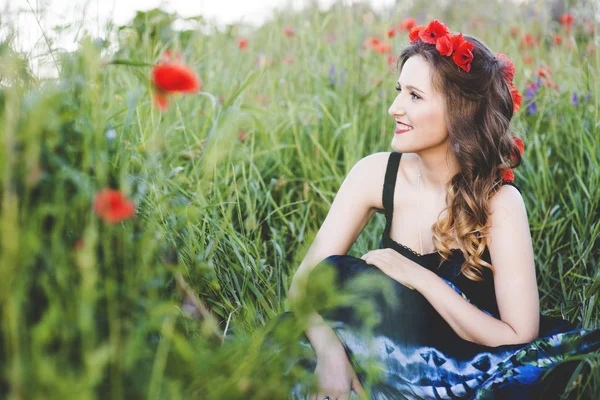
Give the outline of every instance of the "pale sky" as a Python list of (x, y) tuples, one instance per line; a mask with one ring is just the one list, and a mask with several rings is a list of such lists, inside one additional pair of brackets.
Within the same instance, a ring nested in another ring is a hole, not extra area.
[[(321, 8), (326, 10), (335, 0), (200, 0), (194, 1), (184, 0), (23, 0), (0, 0), (0, 14), (3, 19), (7, 18), (18, 27), (20, 44), (25, 48), (30, 48), (37, 42), (43, 39), (42, 28), (48, 33), (53, 33), (53, 26), (85, 21), (85, 26), (92, 34), (102, 36), (104, 23), (111, 19), (116, 26), (123, 25), (131, 21), (137, 11), (146, 11), (158, 7), (168, 12), (174, 12), (183, 17), (201, 15), (208, 19), (213, 19), (218, 25), (235, 22), (243, 22), (259, 25), (268, 17), (274, 8), (290, 8), (299, 9), (312, 2), (318, 3)], [(396, 0), (367, 0), (376, 8), (393, 5)], [(61, 41), (61, 46), (69, 50), (74, 38), (72, 34), (69, 41)], [(351, 4), (353, 0), (341, 0), (345, 4)], [(36, 22), (33, 9), (40, 23)]]
[[(328, 9), (335, 0), (168, 0), (0, 0), (0, 15), (3, 27), (8, 20), (17, 28), (18, 36), (14, 43), (19, 50), (31, 52), (31, 56), (48, 51), (43, 32), (54, 40), (53, 47), (71, 51), (76, 49), (78, 37), (76, 33), (80, 24), (94, 36), (105, 37), (104, 24), (111, 19), (116, 26), (123, 25), (131, 21), (137, 11), (146, 11), (158, 7), (168, 12), (174, 12), (183, 17), (188, 17), (201, 15), (219, 25), (235, 22), (243, 22), (259, 26), (272, 12), (275, 8), (293, 8), (298, 10), (309, 4), (317, 3), (321, 9)], [(394, 4), (396, 0), (362, 0), (368, 2), (378, 9)], [(73, 27), (59, 34), (53, 28), (58, 25), (65, 26), (72, 23)], [(37, 63), (33, 62), (33, 73), (47, 75)], [(351, 4), (354, 0), (340, 0), (345, 4)], [(4, 37), (4, 31), (0, 27), (0, 37)]]
[[(35, 62), (37, 54), (49, 52), (43, 32), (53, 40), (53, 48), (62, 48), (68, 51), (75, 50), (84, 30), (97, 37), (105, 37), (104, 25), (107, 21), (112, 20), (115, 26), (124, 25), (131, 21), (137, 11), (145, 11), (158, 7), (168, 12), (174, 12), (183, 17), (187, 17), (201, 15), (219, 25), (235, 22), (243, 22), (259, 26), (276, 9), (300, 9), (309, 4), (318, 4), (321, 9), (328, 9), (336, 0), (161, 0), (0, 0), (0, 39), (5, 35), (4, 27), (8, 21), (17, 28), (18, 36), (14, 43), (18, 50), (30, 52), (34, 74), (46, 75)], [(392, 7), (396, 0), (361, 0), (360, 2), (368, 2), (377, 10)], [(65, 26), (72, 23), (72, 28), (58, 34), (53, 28), (58, 25)], [(338, 0), (344, 4), (350, 5), (357, 0)], [(77, 38), (76, 34), (81, 25), (83, 28)], [(511, 0), (519, 4), (526, 0)], [(179, 28), (176, 22), (175, 29)]]

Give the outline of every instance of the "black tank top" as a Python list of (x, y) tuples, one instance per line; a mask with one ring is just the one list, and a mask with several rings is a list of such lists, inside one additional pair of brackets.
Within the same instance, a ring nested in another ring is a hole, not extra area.
[[(493, 272), (488, 268), (483, 269), (484, 281), (472, 281), (460, 273), (460, 268), (465, 259), (460, 249), (452, 249), (452, 255), (440, 265), (441, 255), (437, 252), (421, 254), (410, 248), (393, 240), (389, 235), (393, 216), (393, 198), (397, 174), (402, 153), (398, 152), (391, 152), (386, 169), (383, 191), (383, 204), (385, 212), (386, 223), (380, 243), (378, 248), (391, 248), (415, 262), (432, 271), (457, 286), (477, 306), (489, 312), (495, 317), (499, 317), (493, 279)], [(492, 265), (487, 245), (481, 258)], [(509, 184), (521, 191), (514, 183), (503, 180), (503, 184)]]

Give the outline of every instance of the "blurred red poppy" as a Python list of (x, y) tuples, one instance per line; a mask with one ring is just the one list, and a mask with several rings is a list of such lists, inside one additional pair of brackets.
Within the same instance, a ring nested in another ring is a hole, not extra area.
[(392, 47), (391, 44), (385, 42), (381, 42), (374, 46), (374, 50), (379, 53), (382, 54), (390, 53), (392, 51)]
[(549, 67), (545, 66), (541, 66), (536, 69), (536, 73), (539, 77), (546, 78), (550, 78), (550, 76), (551, 72)]
[(414, 18), (405, 18), (398, 27), (398, 31), (400, 32), (405, 31), (409, 31), (414, 27), (417, 25), (416, 19)]
[(155, 101), (160, 109), (166, 109), (168, 105), (167, 98), (169, 94), (181, 92), (184, 93), (192, 93), (201, 90), (202, 83), (199, 77), (187, 66), (181, 62), (181, 56), (177, 54), (174, 61), (170, 51), (167, 51), (163, 56), (161, 62), (153, 67), (152, 72), (152, 82), (154, 89)]
[(562, 43), (562, 38), (559, 34), (555, 34), (557, 35), (554, 35), (553, 39), (553, 43), (559, 45)]
[(560, 23), (565, 27), (566, 31), (570, 31), (571, 25), (574, 21), (574, 17), (571, 14), (567, 13), (563, 13), (559, 18)]
[(395, 33), (395, 29), (393, 28), (392, 28), (387, 31), (387, 37), (390, 38), (394, 37)]
[(290, 37), (294, 36), (294, 30), (290, 27), (285, 27), (284, 30), (284, 35), (288, 37)]
[(363, 47), (368, 48), (374, 49), (378, 44), (379, 46), (380, 41), (378, 38), (374, 37), (367, 37), (362, 43)]
[(513, 26), (512, 28), (511, 26), (510, 32), (511, 36), (516, 37), (517, 37), (520, 31), (520, 30), (519, 26)]
[(524, 35), (524, 36), (521, 40), (521, 45), (525, 47), (533, 47), (538, 45), (539, 43), (539, 41), (532, 35), (528, 33)]
[(130, 218), (135, 215), (135, 204), (127, 199), (120, 191), (112, 189), (104, 189), (96, 193), (93, 206), (94, 212), (103, 220), (108, 223), (114, 224)]
[(238, 45), (240, 49), (244, 51), (245, 50), (248, 48), (248, 43), (247, 39), (243, 38), (238, 38)]

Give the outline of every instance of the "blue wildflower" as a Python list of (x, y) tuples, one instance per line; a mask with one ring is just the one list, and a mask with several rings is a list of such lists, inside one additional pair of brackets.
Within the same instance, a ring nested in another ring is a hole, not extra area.
[(335, 80), (335, 64), (331, 64), (328, 74), (330, 81), (330, 86), (334, 87), (336, 83)]
[(530, 86), (527, 86), (524, 93), (526, 102), (531, 100), (536, 93), (536, 89)]
[(526, 114), (527, 115), (534, 115), (537, 111), (537, 107), (535, 102), (533, 102), (527, 107)]
[(576, 92), (573, 92), (572, 99), (571, 98), (574, 107), (577, 107), (578, 105), (578, 97)]

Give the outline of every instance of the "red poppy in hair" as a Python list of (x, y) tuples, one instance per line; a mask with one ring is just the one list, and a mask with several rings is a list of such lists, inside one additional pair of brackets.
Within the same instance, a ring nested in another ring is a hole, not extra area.
[(450, 32), (446, 25), (436, 19), (430, 22), (426, 29), (419, 31), (419, 37), (423, 42), (431, 44), (436, 44), (437, 40), (442, 37), (448, 35)]
[(516, 70), (514, 65), (510, 59), (504, 54), (499, 52), (496, 56), (497, 58), (504, 66), (502, 69), (502, 74), (505, 80), (508, 84), (512, 83), (513, 80), (515, 75)]
[(452, 38), (453, 48), (454, 48), (453, 61), (460, 67), (467, 72), (469, 72), (473, 58), (472, 50), (474, 49), (474, 45), (463, 38), (462, 33), (459, 33), (458, 35)]
[(507, 182), (511, 182), (514, 181), (515, 176), (513, 171), (509, 168), (505, 168), (503, 169), (502, 170), (502, 179)]
[(409, 38), (411, 43), (416, 43), (419, 39), (420, 32), (426, 29), (426, 26), (422, 25), (412, 27), (409, 33)]

